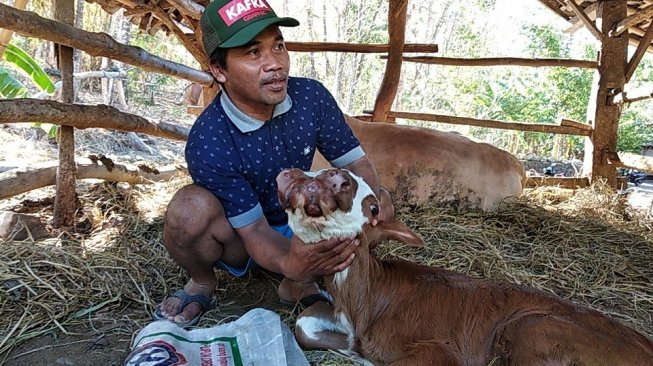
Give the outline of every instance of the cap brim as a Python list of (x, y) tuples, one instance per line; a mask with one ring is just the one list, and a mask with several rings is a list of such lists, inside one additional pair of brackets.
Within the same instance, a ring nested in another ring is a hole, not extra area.
[(290, 27), (294, 27), (300, 24), (296, 19), (288, 17), (280, 18), (276, 17), (265, 19), (255, 22), (240, 30), (227, 40), (218, 46), (220, 48), (231, 48), (243, 46), (249, 42), (270, 25), (275, 25)]

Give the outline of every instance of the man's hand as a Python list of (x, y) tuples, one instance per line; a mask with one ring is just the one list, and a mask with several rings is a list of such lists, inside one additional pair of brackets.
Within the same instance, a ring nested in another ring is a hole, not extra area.
[(359, 240), (352, 237), (346, 238), (333, 238), (309, 245), (304, 243), (295, 235), (291, 239), (290, 249), (283, 268), (283, 274), (287, 277), (295, 281), (301, 282), (314, 281), (322, 276), (332, 274), (342, 270), (351, 264), (355, 256), (354, 253), (359, 244)]

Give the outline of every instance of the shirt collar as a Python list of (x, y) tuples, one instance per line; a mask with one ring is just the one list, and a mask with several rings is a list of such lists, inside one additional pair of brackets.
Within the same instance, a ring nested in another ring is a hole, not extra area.
[[(220, 97), (220, 101), (226, 114), (235, 126), (243, 133), (251, 132), (260, 128), (264, 125), (265, 121), (261, 121), (248, 115), (236, 107), (234, 103), (231, 101), (226, 92), (222, 91)], [(272, 119), (287, 112), (291, 109), (293, 102), (289, 95), (287, 94), (284, 100), (280, 103), (274, 106)]]

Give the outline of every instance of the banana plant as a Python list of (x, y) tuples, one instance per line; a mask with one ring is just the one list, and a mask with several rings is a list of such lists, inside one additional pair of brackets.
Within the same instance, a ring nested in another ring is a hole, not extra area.
[[(38, 88), (48, 93), (54, 93), (55, 87), (50, 78), (34, 59), (19, 47), (9, 43), (4, 54), (4, 59), (8, 62), (12, 64), (20, 71), (27, 75), (34, 83)], [(3, 87), (0, 91), (3, 97), (9, 98), (13, 98), (19, 95), (23, 95), (27, 92), (20, 90), (26, 88), (5, 69), (0, 68), (2, 73), (0, 77), (0, 83)]]
[[(50, 94), (55, 92), (55, 87), (50, 78), (34, 59), (19, 47), (12, 44), (7, 44), (3, 59), (12, 65), (19, 71), (28, 76), (39, 89)], [(0, 96), (8, 99), (24, 97), (30, 96), (27, 88), (6, 69), (0, 66)], [(57, 126), (52, 125), (48, 130), (48, 135), (53, 138), (58, 130)], [(41, 127), (41, 123), (35, 123), (35, 127)]]

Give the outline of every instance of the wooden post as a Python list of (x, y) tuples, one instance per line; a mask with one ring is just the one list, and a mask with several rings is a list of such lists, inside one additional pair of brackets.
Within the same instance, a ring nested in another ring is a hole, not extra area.
[[(74, 225), (77, 198), (75, 190), (76, 174), (76, 166), (74, 156), (74, 127), (62, 125), (59, 131), (59, 165), (56, 178), (56, 194), (54, 206), (54, 218), (53, 223), (54, 227), (70, 227)], [(74, 67), (73, 58), (73, 48), (57, 44), (56, 46), (58, 62), (58, 66), (62, 76), (62, 83), (61, 102), (66, 103), (73, 103), (74, 99), (73, 80)], [(53, 0), (54, 19), (70, 25), (74, 24), (74, 0)]]
[(625, 1), (619, 0), (603, 0), (598, 2), (597, 19), (601, 21), (601, 30), (603, 34), (599, 63), (598, 75), (598, 83), (595, 79), (588, 108), (588, 118), (594, 129), (592, 134), (585, 142), (585, 156), (584, 167), (592, 182), (600, 178), (606, 179), (609, 185), (616, 187), (616, 162), (612, 160), (616, 157), (616, 143), (621, 107), (613, 103), (614, 96), (623, 90), (625, 82), (628, 40), (628, 31), (615, 38), (607, 36), (612, 28), (627, 16), (627, 6)]
[(386, 68), (382, 83), (375, 104), (372, 119), (374, 121), (387, 121), (388, 115), (397, 93), (401, 75), (402, 59), (402, 50), (404, 49), (407, 14), (408, 0), (389, 0), (389, 16), (388, 14), (389, 25), (388, 30), (390, 35), (389, 44), (388, 60), (386, 64)]

